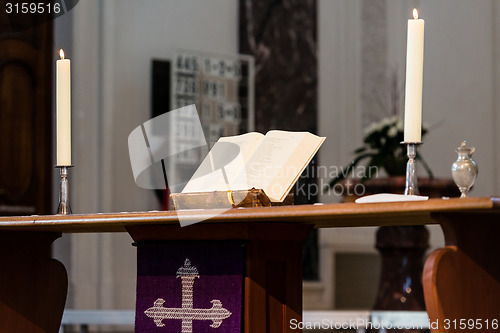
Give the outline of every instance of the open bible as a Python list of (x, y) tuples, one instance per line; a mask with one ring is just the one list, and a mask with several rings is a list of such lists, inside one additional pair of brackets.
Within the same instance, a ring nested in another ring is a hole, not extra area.
[(200, 192), (248, 190), (253, 188), (262, 189), (272, 202), (282, 202), (322, 144), (325, 139), (307, 132), (295, 132), (272, 130), (265, 135), (253, 132), (237, 136), (223, 137), (216, 142), (195, 173), (183, 189), (182, 193), (193, 193)]

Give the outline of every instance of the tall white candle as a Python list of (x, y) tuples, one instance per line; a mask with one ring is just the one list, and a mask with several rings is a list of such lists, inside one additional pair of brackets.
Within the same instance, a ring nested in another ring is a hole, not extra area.
[(422, 113), (422, 94), (423, 72), (424, 40), (424, 28), (425, 24), (424, 20), (418, 18), (418, 12), (414, 8), (413, 13), (414, 18), (408, 20), (407, 43), (406, 77), (405, 100), (404, 135), (404, 142), (421, 142)]
[(56, 123), (57, 145), (57, 166), (71, 166), (71, 94), (70, 59), (64, 59), (64, 53), (61, 48), (60, 53), (61, 59), (56, 61)]

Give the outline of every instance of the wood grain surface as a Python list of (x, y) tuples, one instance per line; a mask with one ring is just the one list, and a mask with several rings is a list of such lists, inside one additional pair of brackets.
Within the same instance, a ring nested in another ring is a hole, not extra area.
[[(318, 228), (369, 226), (435, 224), (439, 222), (434, 217), (436, 213), (451, 213), (500, 214), (498, 198), (471, 198), (461, 199), (430, 199), (428, 201), (412, 202), (380, 203), (362, 204), (352, 203), (274, 207), (238, 208), (230, 209), (214, 217), (210, 210), (195, 210), (185, 211), (184, 216), (199, 220), (208, 219), (199, 223), (207, 224), (222, 223), (254, 223), (277, 222), (305, 224), (311, 224)], [(175, 211), (150, 211), (148, 212), (132, 212), (76, 215), (57, 215), (6, 217), (0, 217), (0, 230), (49, 231), (54, 231), (66, 233), (81, 232), (125, 232), (127, 226), (169, 224), (178, 224), (178, 219)]]

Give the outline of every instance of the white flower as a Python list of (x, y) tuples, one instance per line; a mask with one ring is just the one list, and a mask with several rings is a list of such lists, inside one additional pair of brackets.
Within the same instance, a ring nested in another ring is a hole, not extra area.
[(398, 131), (397, 127), (393, 126), (388, 130), (387, 135), (390, 137), (396, 137), (398, 132)]
[(366, 135), (370, 134), (376, 131), (377, 130), (378, 124), (376, 123), (371, 123), (370, 125), (365, 128), (364, 133)]
[(397, 130), (399, 131), (403, 131), (404, 127), (404, 125), (403, 121), (399, 120), (396, 125)]
[(386, 126), (390, 125), (392, 122), (391, 118), (386, 118), (382, 119), (379, 123), (379, 128), (380, 130)]

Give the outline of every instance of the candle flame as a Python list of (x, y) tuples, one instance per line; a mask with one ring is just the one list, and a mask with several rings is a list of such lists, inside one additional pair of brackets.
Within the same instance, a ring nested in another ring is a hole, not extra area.
[(64, 52), (61, 48), (59, 53), (62, 60), (63, 58), (64, 60)]
[(414, 8), (413, 11), (413, 17), (414, 19), (418, 19), (418, 12), (416, 8)]

